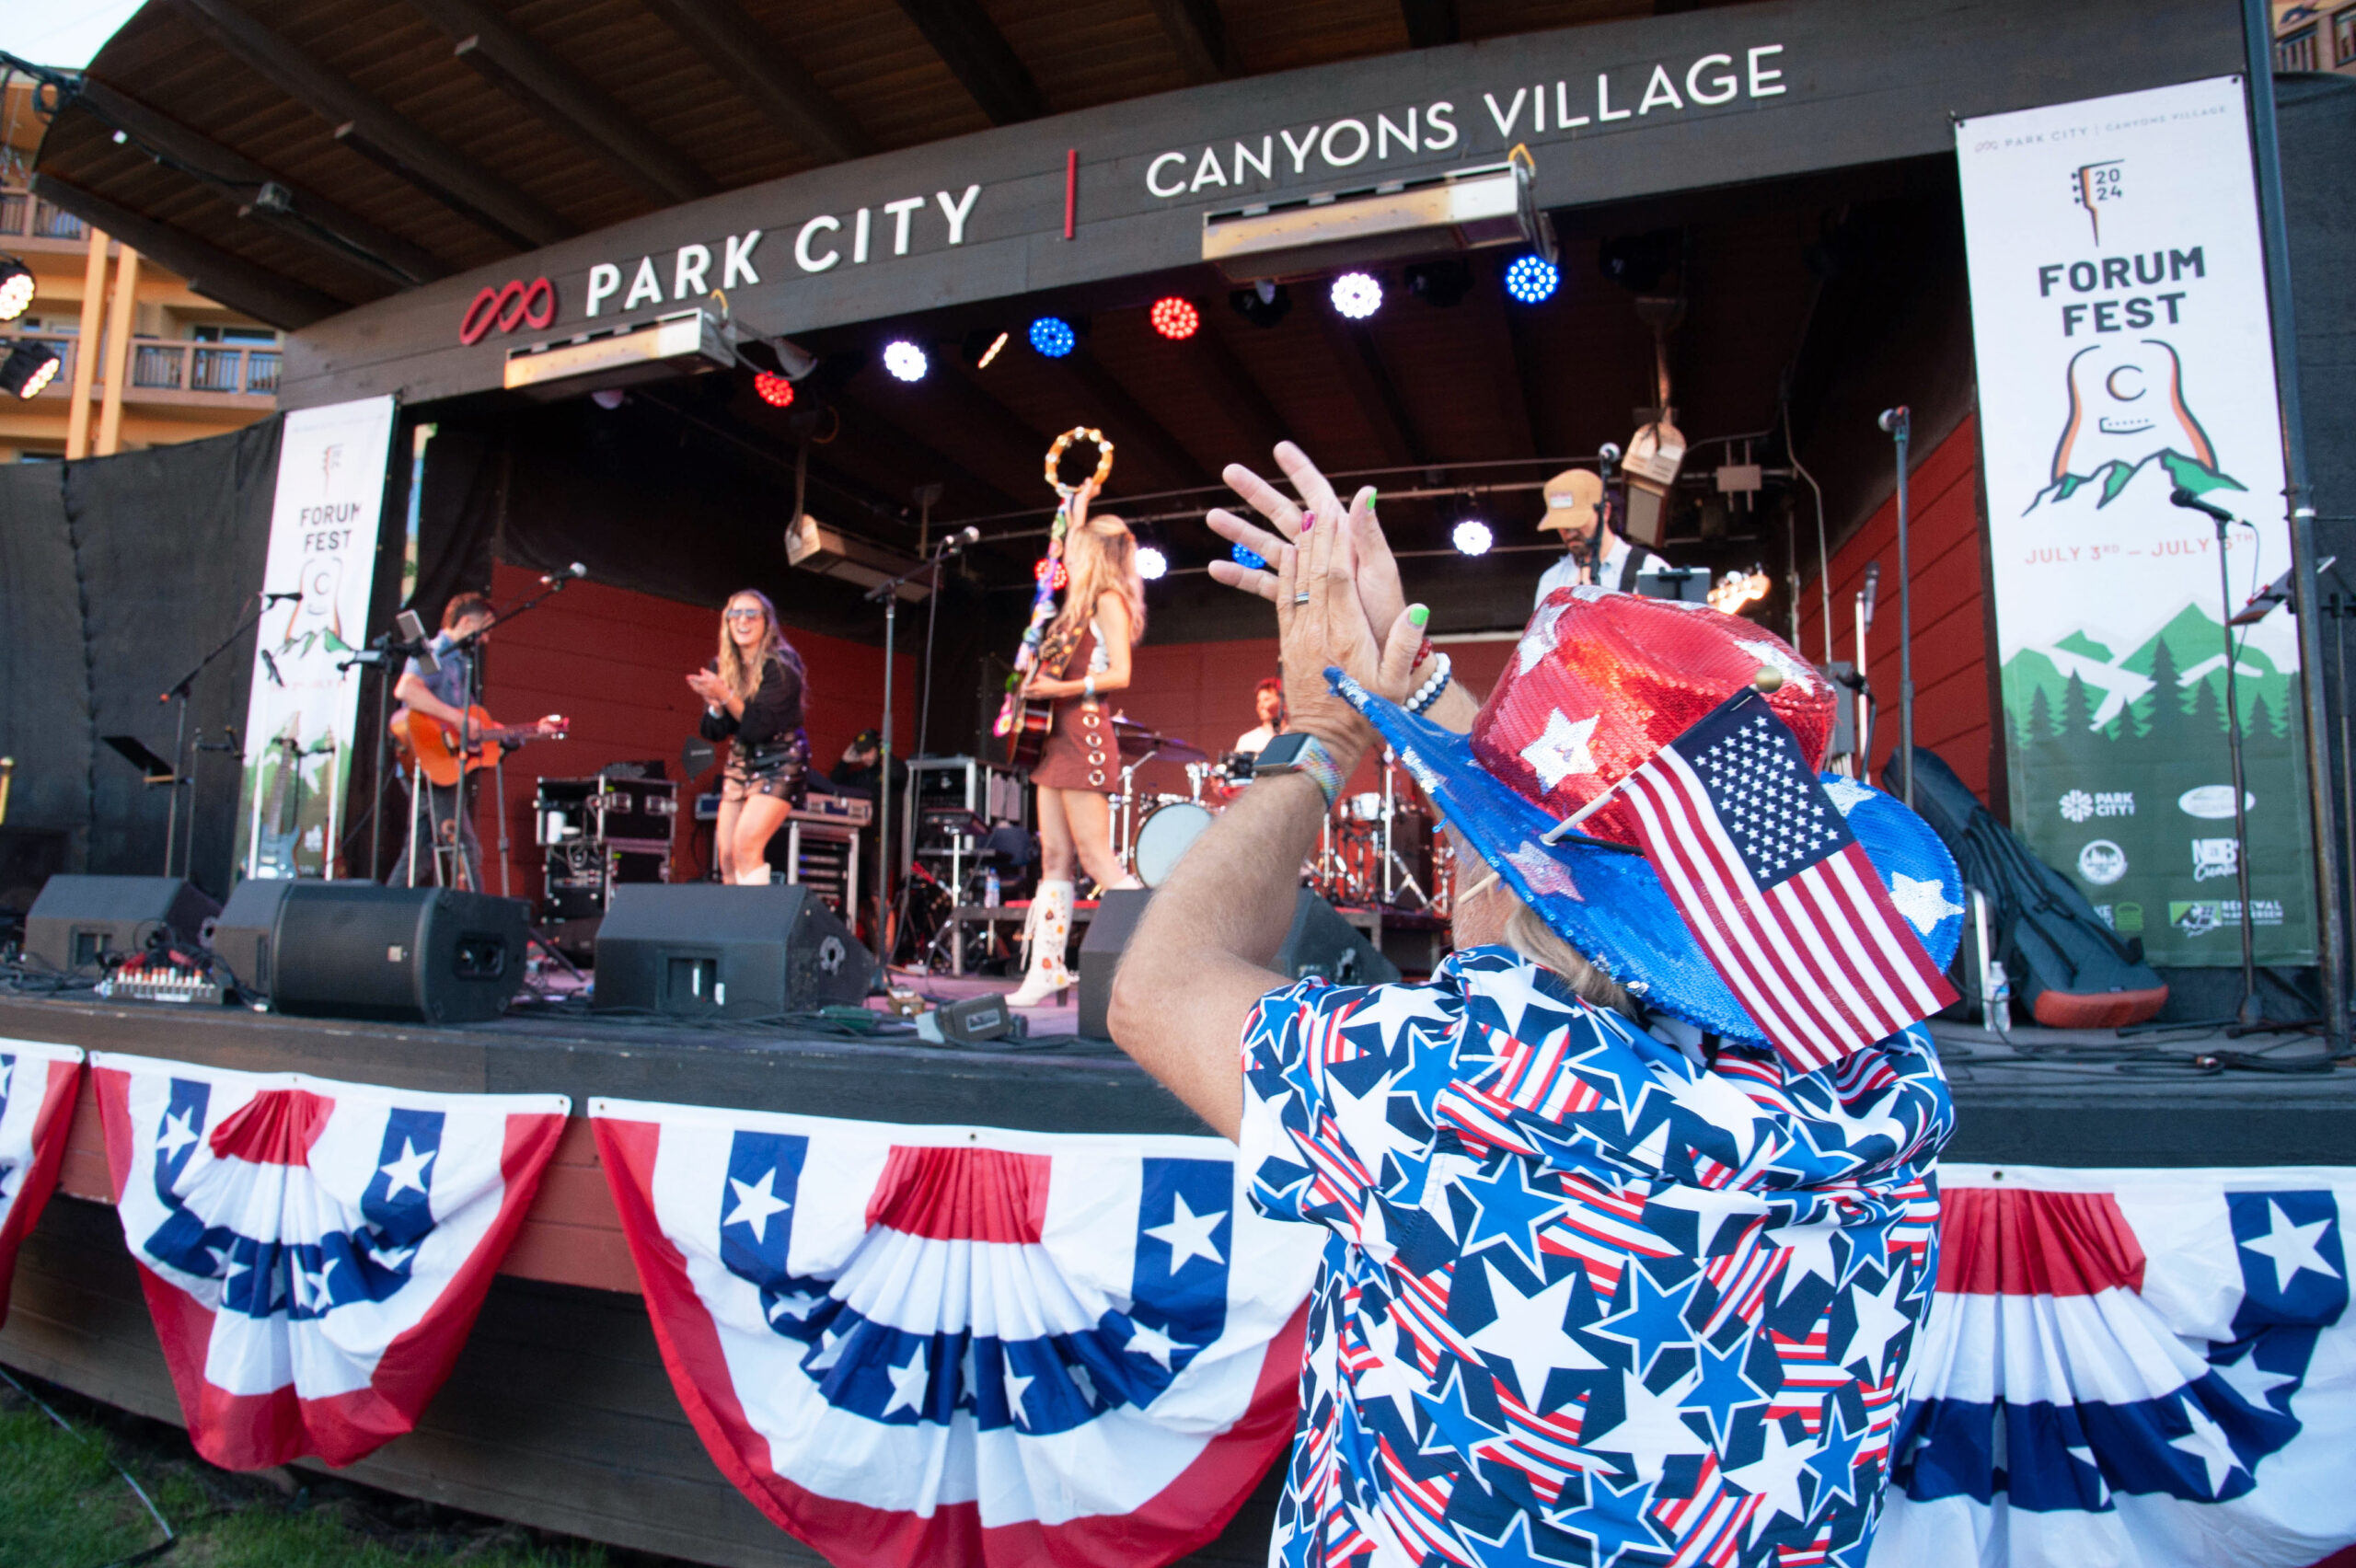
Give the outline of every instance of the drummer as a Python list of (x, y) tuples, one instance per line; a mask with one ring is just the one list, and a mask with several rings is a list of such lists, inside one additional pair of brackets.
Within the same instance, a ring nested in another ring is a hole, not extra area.
[(1640, 575), (1659, 571), (1669, 563), (1645, 547), (1623, 537), (1611, 525), (1610, 506), (1604, 480), (1592, 470), (1575, 468), (1557, 473), (1542, 486), (1547, 512), (1537, 528), (1562, 534), (1566, 554), (1541, 575), (1535, 598), (1542, 603), (1554, 589), (1593, 583), (1613, 590), (1636, 593)]
[(1238, 736), (1232, 749), (1236, 753), (1255, 756), (1279, 733), (1285, 730), (1287, 722), (1282, 682), (1274, 676), (1261, 680), (1256, 688), (1254, 701), (1258, 722), (1255, 727)]

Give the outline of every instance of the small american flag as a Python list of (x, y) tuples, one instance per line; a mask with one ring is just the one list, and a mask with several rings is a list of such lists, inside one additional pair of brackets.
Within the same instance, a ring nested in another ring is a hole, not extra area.
[(1746, 688), (1700, 720), (1626, 779), (1621, 789), (1634, 811), (1646, 854), (1700, 945), (1776, 1049), (1804, 1071), (1827, 1066), (1955, 1001), (1954, 993), (1886, 892), (1878, 873), (1808, 765), (1794, 734), (1755, 689)]

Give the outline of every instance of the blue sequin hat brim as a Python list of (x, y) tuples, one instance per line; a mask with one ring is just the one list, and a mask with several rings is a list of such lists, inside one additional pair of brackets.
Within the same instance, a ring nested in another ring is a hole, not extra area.
[[(1646, 1005), (1729, 1040), (1764, 1043), (1766, 1035), (1731, 992), (1685, 922), (1647, 858), (1570, 841), (1550, 846), (1542, 841), (1558, 819), (1492, 776), (1476, 759), (1469, 738), (1416, 717), (1329, 668), (1330, 686), (1374, 726), (1453, 828), (1555, 932)], [(1943, 970), (1952, 963), (1960, 942), (1964, 912), (1963, 886), (1952, 856), (1927, 823), (1900, 801), (1878, 790), (1827, 776), (1827, 789), (1934, 963)], [(1936, 912), (1927, 930), (1920, 921), (1924, 911)]]

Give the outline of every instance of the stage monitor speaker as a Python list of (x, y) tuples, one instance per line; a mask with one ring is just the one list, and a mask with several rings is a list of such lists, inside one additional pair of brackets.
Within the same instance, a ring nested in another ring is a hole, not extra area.
[(25, 953), (59, 972), (82, 972), (94, 977), (105, 954), (130, 957), (144, 951), (158, 934), (185, 946), (200, 945), (205, 921), (218, 914), (221, 905), (184, 879), (161, 876), (54, 875), (49, 879), (26, 917)]
[(292, 880), (250, 878), (237, 883), (215, 922), (207, 945), (238, 985), (251, 998), (268, 998), (272, 986), (272, 955), (281, 907), (289, 890), (297, 884)]
[[(1292, 980), (1318, 975), (1340, 985), (1364, 986), (1397, 982), (1402, 972), (1376, 948), (1364, 932), (1350, 924), (1327, 900), (1304, 887), (1299, 891), (1292, 923), (1273, 966)], [(1078, 1033), (1084, 1038), (1109, 1039), (1108, 1010), (1114, 973), (1152, 893), (1148, 890), (1122, 890), (1105, 893), (1080, 945)]]
[(596, 938), (594, 1007), (688, 1017), (757, 1018), (864, 1002), (874, 971), (873, 958), (842, 921), (807, 887), (797, 885), (744, 886), (694, 883), (618, 885)]
[[(443, 1024), (489, 1020), (500, 1016), (523, 984), (529, 927), (525, 902), (449, 889), (390, 887), (358, 882), (285, 882), (259, 955), (245, 958), (260, 977), (238, 979), (267, 992), (271, 1009), (282, 1013)], [(231, 927), (232, 950), (244, 952), (253, 925)], [(264, 896), (237, 911), (241, 922), (267, 913)]]

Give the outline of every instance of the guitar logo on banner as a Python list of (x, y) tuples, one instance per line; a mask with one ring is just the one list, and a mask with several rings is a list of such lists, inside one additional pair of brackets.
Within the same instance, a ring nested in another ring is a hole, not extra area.
[(494, 330), (504, 336), (525, 325), (536, 330), (551, 327), (558, 314), (559, 303), (555, 285), (544, 275), (527, 283), (513, 279), (500, 288), (485, 287), (475, 296), (462, 315), (458, 338), (462, 345), (474, 346)]

